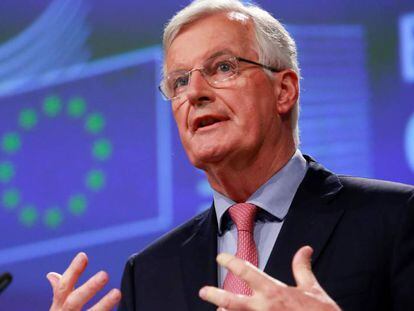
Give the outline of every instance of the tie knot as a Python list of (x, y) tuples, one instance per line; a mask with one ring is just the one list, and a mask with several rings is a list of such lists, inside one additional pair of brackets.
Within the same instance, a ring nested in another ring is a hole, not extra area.
[(229, 213), (231, 218), (236, 225), (238, 231), (246, 231), (253, 232), (254, 226), (255, 217), (258, 209), (255, 205), (248, 203), (240, 203), (234, 205), (229, 208)]

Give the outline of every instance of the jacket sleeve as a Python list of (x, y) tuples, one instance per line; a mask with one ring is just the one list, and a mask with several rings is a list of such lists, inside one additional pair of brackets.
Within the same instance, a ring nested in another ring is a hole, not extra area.
[(393, 310), (398, 311), (411, 309), (414, 305), (414, 191), (412, 191), (410, 196), (406, 203), (405, 207), (401, 213), (399, 225), (394, 241), (394, 247), (391, 262), (391, 295)]
[(134, 259), (132, 256), (127, 262), (125, 266), (122, 278), (121, 285), (122, 298), (117, 311), (132, 311), (136, 310), (136, 298), (137, 300), (135, 288), (134, 271), (135, 270), (134, 263)]

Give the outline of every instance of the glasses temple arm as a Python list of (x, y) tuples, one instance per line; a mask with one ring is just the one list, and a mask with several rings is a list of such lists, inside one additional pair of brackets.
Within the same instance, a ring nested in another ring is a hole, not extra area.
[(239, 61), (240, 61), (256, 65), (269, 70), (273, 72), (278, 72), (281, 71), (273, 67), (269, 66), (253, 61), (239, 57), (235, 58)]

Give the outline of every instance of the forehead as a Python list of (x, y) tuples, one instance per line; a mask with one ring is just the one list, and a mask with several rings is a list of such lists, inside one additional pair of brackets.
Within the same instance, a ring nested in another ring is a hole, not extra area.
[(250, 57), (257, 55), (256, 50), (256, 45), (254, 37), (254, 28), (251, 20), (240, 13), (231, 12), (229, 13), (220, 13), (204, 17), (183, 27), (173, 41), (166, 54), (166, 65), (168, 70), (193, 67), (219, 51), (226, 50), (231, 52), (237, 56)]

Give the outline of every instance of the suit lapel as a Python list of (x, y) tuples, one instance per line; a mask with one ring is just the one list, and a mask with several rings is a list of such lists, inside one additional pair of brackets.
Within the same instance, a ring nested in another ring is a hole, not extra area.
[(189, 310), (212, 311), (217, 309), (214, 306), (201, 300), (198, 295), (200, 288), (207, 285), (217, 286), (217, 265), (215, 260), (217, 253), (217, 222), (214, 208), (212, 207), (206, 212), (200, 215), (192, 235), (183, 243), (181, 251), (181, 265), (187, 301)]
[(299, 248), (306, 245), (310, 245), (314, 249), (314, 253), (312, 257), (312, 264), (314, 265), (343, 213), (343, 209), (330, 204), (342, 187), (342, 186), (337, 176), (328, 171), (308, 157), (307, 158), (309, 165), (308, 171), (297, 192), (265, 268), (265, 272), (274, 277), (290, 285), (295, 285), (291, 268), (291, 263), (294, 255)]

